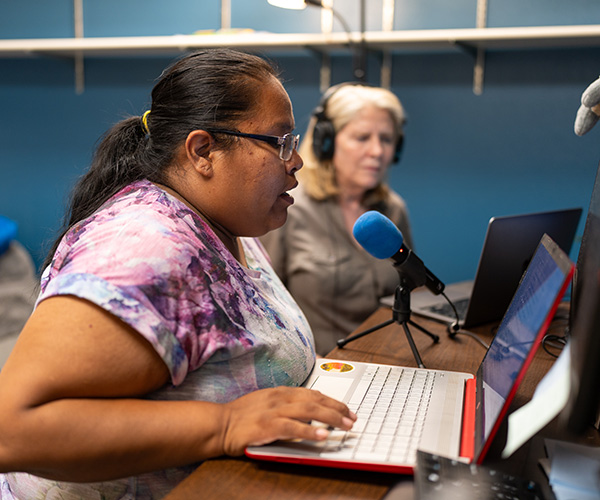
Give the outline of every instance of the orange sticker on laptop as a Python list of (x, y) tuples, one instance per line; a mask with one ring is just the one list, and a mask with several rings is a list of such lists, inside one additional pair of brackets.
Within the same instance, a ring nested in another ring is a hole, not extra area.
[(345, 373), (354, 370), (354, 366), (350, 364), (346, 363), (338, 362), (325, 362), (320, 365), (320, 369), (329, 372)]

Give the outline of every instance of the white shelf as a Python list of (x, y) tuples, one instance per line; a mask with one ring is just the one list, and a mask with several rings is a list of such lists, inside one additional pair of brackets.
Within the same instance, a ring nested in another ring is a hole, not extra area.
[[(0, 58), (51, 56), (121, 56), (144, 55), (170, 55), (197, 49), (225, 46), (248, 50), (299, 50), (306, 48), (323, 51), (348, 48), (348, 36), (344, 32), (305, 34), (252, 33), (185, 35), (137, 37), (102, 37), (23, 39), (0, 39)], [(555, 26), (419, 30), (366, 32), (363, 37), (369, 49), (394, 50), (436, 50), (463, 47), (504, 50), (522, 48), (600, 47), (600, 25), (577, 25), (573, 26)], [(355, 32), (351, 34), (353, 42), (360, 42), (360, 34)]]
[(470, 46), (474, 48), (491, 49), (548, 48), (581, 47), (600, 46), (600, 25), (576, 25), (572, 26), (507, 27), (459, 29), (417, 30), (381, 32), (374, 32), (368, 33), (368, 43), (371, 48), (390, 49), (390, 48), (434, 49), (446, 48), (458, 45)]
[(328, 34), (284, 34), (262, 33), (241, 33), (233, 35), (212, 34), (208, 35), (186, 35), (131, 37), (98, 37), (0, 40), (0, 57), (15, 57), (49, 55), (70, 56), (83, 53), (87, 56), (150, 55), (171, 54), (196, 49), (216, 47), (228, 47), (252, 50), (264, 49), (277, 50), (301, 49), (306, 46), (315, 48), (336, 47), (342, 48), (347, 44), (348, 38), (345, 34), (338, 33)]

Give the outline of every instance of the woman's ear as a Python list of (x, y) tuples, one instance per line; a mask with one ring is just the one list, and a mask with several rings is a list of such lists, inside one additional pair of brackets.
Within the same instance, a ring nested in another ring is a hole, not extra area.
[(207, 131), (201, 130), (195, 130), (190, 132), (185, 141), (185, 150), (187, 158), (192, 164), (195, 170), (202, 175), (211, 177), (213, 175), (212, 162), (210, 158), (210, 153), (214, 144), (213, 137)]

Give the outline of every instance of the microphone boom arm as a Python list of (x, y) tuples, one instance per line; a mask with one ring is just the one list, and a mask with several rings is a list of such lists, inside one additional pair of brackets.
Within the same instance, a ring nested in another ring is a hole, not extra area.
[(424, 264), (422, 260), (409, 248), (403, 245), (402, 249), (397, 253), (395, 257), (401, 253), (405, 254), (400, 258), (393, 258), (393, 266), (405, 280), (405, 286), (411, 291), (418, 287), (425, 286), (435, 295), (441, 294), (444, 290), (445, 286)]

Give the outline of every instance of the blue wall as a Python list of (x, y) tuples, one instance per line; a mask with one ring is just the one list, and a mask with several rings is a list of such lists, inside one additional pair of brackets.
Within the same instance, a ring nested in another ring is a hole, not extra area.
[[(489, 217), (577, 206), (587, 209), (600, 154), (600, 125), (582, 138), (573, 133), (573, 124), (582, 91), (600, 75), (600, 48), (575, 49), (490, 51), (486, 53), (484, 93), (479, 97), (472, 93), (473, 58), (461, 51), (425, 52), (394, 52), (392, 89), (402, 99), (408, 114), (405, 148), (401, 162), (390, 173), (390, 184), (407, 199), (411, 213), (417, 250), (428, 266), (445, 282), (473, 277)], [(73, 63), (67, 59), (45, 58), (0, 59), (0, 213), (19, 222), (19, 239), (31, 252), (38, 266), (61, 221), (66, 196), (75, 179), (87, 168), (96, 141), (107, 128), (128, 114), (140, 115), (147, 108), (153, 81), (172, 59), (163, 57), (117, 58), (86, 58), (84, 94), (75, 93)], [(85, 36), (165, 35), (220, 28), (220, 0), (105, 0), (101, 2), (84, 0)], [(600, 24), (600, 3), (594, 0), (489, 0), (488, 26)], [(0, 5), (0, 38), (72, 37), (73, 31), (72, 0), (4, 0)], [(475, 0), (396, 0), (395, 29), (470, 28), (475, 24)], [(232, 27), (279, 32), (319, 32), (320, 16), (318, 9), (286, 11), (272, 7), (264, 0), (232, 0)], [(310, 52), (268, 53), (281, 67), (294, 107), (299, 133), (304, 131), (313, 107), (319, 100), (319, 58)], [(340, 53), (332, 59), (332, 83), (352, 79), (351, 57)], [(336, 0), (334, 4), (354, 30), (359, 29), (358, 0)], [(381, 0), (368, 0), (367, 30), (380, 30)], [(379, 84), (379, 56), (369, 55), (369, 83)], [(577, 244), (571, 255), (576, 258)]]

